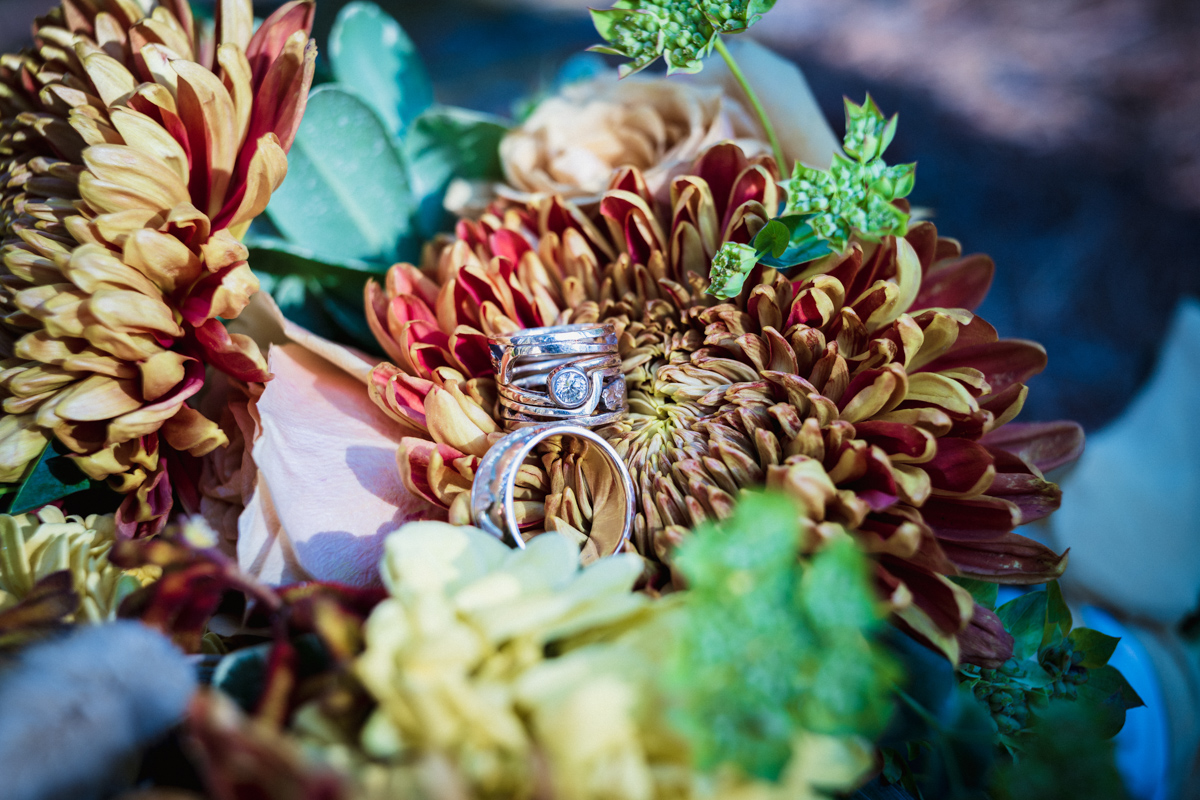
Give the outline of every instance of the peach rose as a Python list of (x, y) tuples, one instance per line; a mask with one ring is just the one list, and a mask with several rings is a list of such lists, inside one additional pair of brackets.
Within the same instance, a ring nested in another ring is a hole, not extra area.
[[(559, 194), (581, 203), (598, 198), (607, 187), (614, 170), (628, 165), (639, 168), (653, 192), (665, 194), (673, 175), (711, 145), (730, 139), (749, 156), (771, 154), (759, 122), (749, 111), (745, 96), (720, 59), (712, 59), (700, 75), (665, 78), (637, 75), (618, 81), (615, 72), (567, 86), (560, 93), (541, 102), (527, 120), (506, 134), (499, 152), (508, 186), (498, 188), (501, 194), (522, 200), (533, 194)], [(730, 47), (773, 122), (787, 158), (826, 167), (838, 144), (797, 67), (751, 40), (731, 43)]]

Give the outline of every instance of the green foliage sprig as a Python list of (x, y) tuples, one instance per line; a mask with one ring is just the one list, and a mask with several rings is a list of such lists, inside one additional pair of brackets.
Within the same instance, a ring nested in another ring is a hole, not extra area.
[(834, 251), (844, 250), (852, 235), (868, 241), (878, 241), (888, 235), (904, 236), (910, 216), (893, 202), (905, 197), (912, 191), (915, 180), (915, 164), (888, 166), (881, 157), (895, 135), (898, 115), (886, 118), (869, 94), (862, 106), (846, 100), (846, 132), (843, 145), (845, 155), (835, 153), (829, 171), (819, 170), (796, 163), (791, 179), (782, 184), (789, 194), (784, 215), (804, 215), (808, 225), (817, 237), (827, 242)]
[(701, 71), (703, 59), (712, 53), (720, 34), (734, 34), (744, 32), (774, 6), (776, 0), (734, 0), (730, 2), (713, 2), (705, 0), (619, 0), (611, 9), (592, 10), (592, 18), (598, 32), (608, 44), (592, 47), (593, 51), (623, 56), (631, 60), (619, 68), (622, 77), (642, 70), (661, 57), (666, 61), (669, 75), (676, 72), (695, 73)]
[[(1014, 642), (1013, 656), (996, 670), (965, 664), (959, 670), (959, 679), (989, 710), (996, 728), (998, 746), (1013, 755), (1025, 750), (1036, 717), (1044, 715), (1061, 703), (1079, 703), (1094, 722), (1100, 736), (1113, 737), (1123, 726), (1127, 710), (1144, 704), (1119, 671), (1107, 663), (1120, 640), (1091, 629), (1072, 627), (1072, 616), (1055, 581), (1042, 590), (1026, 593), (995, 610)], [(981, 604), (988, 605), (989, 594), (994, 605), (995, 586), (973, 581), (962, 581)]]
[(846, 156), (835, 152), (830, 170), (822, 171), (796, 163), (792, 178), (780, 184), (788, 191), (788, 200), (780, 217), (770, 220), (757, 234), (751, 246), (727, 242), (715, 256), (711, 268), (709, 293), (725, 300), (737, 296), (754, 266), (759, 263), (777, 269), (788, 269), (845, 249), (853, 235), (865, 241), (878, 241), (887, 235), (904, 236), (910, 216), (893, 202), (908, 195), (914, 187), (915, 164), (888, 166), (881, 157), (896, 133), (897, 115), (887, 120), (869, 94), (862, 106), (846, 100), (846, 132), (843, 145)]
[(679, 644), (670, 676), (678, 700), (677, 725), (693, 743), (701, 769), (731, 760), (753, 775), (775, 780), (789, 758), (794, 737), (802, 731), (874, 737), (884, 728), (890, 711), (890, 688), (898, 674), (893, 662), (873, 639), (884, 622), (864, 556), (847, 535), (810, 559), (797, 559), (800, 537), (795, 506), (781, 496), (746, 496), (727, 522), (701, 525), (678, 549), (675, 563), (690, 587), (678, 630)]

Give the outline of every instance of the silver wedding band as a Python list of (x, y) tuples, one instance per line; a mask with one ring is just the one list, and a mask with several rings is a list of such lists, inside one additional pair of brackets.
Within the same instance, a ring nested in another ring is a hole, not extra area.
[(488, 343), (499, 395), (499, 417), (507, 430), (558, 422), (592, 428), (618, 421), (627, 413), (628, 406), (615, 326), (611, 323), (554, 326), (525, 329), (509, 334), (490, 337)]
[(522, 464), (539, 442), (554, 436), (576, 437), (587, 441), (588, 449), (581, 458), (586, 458), (593, 449), (612, 467), (615, 478), (610, 485), (588, 487), (594, 492), (604, 495), (591, 497), (594, 523), (614, 512), (622, 525), (622, 532), (612, 551), (600, 555), (607, 556), (620, 551), (632, 532), (635, 508), (634, 489), (630, 475), (621, 457), (609, 443), (590, 429), (576, 425), (552, 423), (525, 427), (508, 434), (488, 450), (482, 458), (475, 475), (471, 493), (471, 511), (475, 526), (501, 540), (523, 549), (526, 543), (521, 535), (514, 505), (515, 483)]

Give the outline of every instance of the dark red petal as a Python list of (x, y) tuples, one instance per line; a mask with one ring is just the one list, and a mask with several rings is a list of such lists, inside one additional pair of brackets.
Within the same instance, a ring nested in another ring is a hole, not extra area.
[(998, 583), (1020, 585), (1040, 584), (1060, 577), (1066, 568), (1068, 552), (1058, 555), (1051, 549), (1033, 540), (1015, 533), (1009, 532), (997, 538), (984, 541), (948, 541), (942, 538), (941, 543), (946, 554), (959, 568), (964, 575)]
[(955, 633), (963, 629), (970, 620), (962, 618), (957, 599), (950, 587), (945, 584), (939, 577), (906, 561), (884, 555), (880, 560), (881, 566), (905, 584), (912, 593), (914, 604), (927, 614), (938, 627), (947, 633)]
[(998, 496), (1014, 503), (1020, 509), (1020, 524), (1026, 524), (1045, 517), (1060, 507), (1061, 503), (1062, 493), (1057, 484), (1046, 481), (1039, 476), (1030, 474), (1005, 473), (997, 475), (988, 491), (989, 496)]
[(449, 349), (463, 366), (471, 378), (491, 376), (494, 372), (488, 348), (487, 337), (480, 333), (454, 333), (449, 340)]
[(1022, 340), (1002, 340), (996, 342), (956, 348), (921, 368), (920, 372), (935, 372), (962, 367), (974, 368), (983, 372), (993, 394), (1001, 392), (1015, 384), (1023, 383), (1045, 369), (1047, 361), (1046, 351), (1039, 343)]
[(1014, 639), (1004, 628), (1003, 624), (995, 613), (976, 603), (973, 616), (968, 626), (958, 633), (961, 661), (992, 669), (997, 668), (1013, 656)]
[(259, 88), (271, 64), (277, 59), (289, 37), (299, 29), (311, 34), (316, 4), (311, 0), (294, 0), (281, 6), (264, 20), (247, 45), (246, 55), (250, 65), (254, 90)]
[(1043, 423), (1010, 423), (989, 433), (980, 440), (982, 444), (1014, 454), (1043, 471), (1048, 471), (1073, 461), (1083, 453), (1085, 438), (1081, 425), (1071, 421), (1056, 421)]
[(977, 254), (957, 260), (937, 263), (927, 270), (912, 309), (939, 308), (959, 308), (973, 310), (981, 304), (989, 291), (994, 273), (994, 261), (985, 255)]
[(938, 242), (937, 230), (933, 222), (923, 221), (915, 224), (910, 228), (904, 238), (912, 247), (917, 256), (922, 268), (922, 273), (926, 272), (935, 261)]
[(979, 541), (993, 539), (1010, 531), (1020, 523), (1020, 512), (1016, 505), (1006, 500), (986, 496), (968, 499), (967, 498), (930, 497), (921, 509), (922, 517), (934, 530), (944, 545), (948, 540), (959, 541)]
[(492, 251), (495, 255), (508, 258), (514, 265), (520, 263), (521, 258), (525, 253), (532, 252), (533, 249), (525, 238), (515, 231), (505, 228), (498, 231), (489, 238)]
[(723, 143), (708, 149), (695, 164), (694, 173), (707, 182), (716, 206), (718, 218), (724, 219), (729, 208), (731, 191), (736, 180), (747, 166), (748, 162), (742, 150), (732, 143)]
[(203, 350), (205, 361), (229, 375), (247, 382), (265, 382), (271, 378), (256, 344), (249, 337), (239, 334), (231, 335), (218, 319), (211, 319), (195, 329), (195, 339)]
[(990, 343), (998, 341), (998, 335), (994, 327), (980, 316), (973, 316), (970, 322), (965, 325), (959, 325), (959, 333), (957, 339), (948, 352), (952, 353), (958, 350), (981, 344)]
[(940, 438), (937, 444), (937, 453), (931, 461), (919, 465), (930, 477), (934, 490), (955, 493), (965, 493), (978, 485), (993, 468), (993, 457), (985, 448), (970, 440), (958, 438)]
[(878, 446), (890, 455), (902, 455), (912, 457), (917, 457), (925, 453), (930, 436), (916, 426), (903, 423), (887, 422), (869, 420), (855, 424), (857, 436), (870, 443)]

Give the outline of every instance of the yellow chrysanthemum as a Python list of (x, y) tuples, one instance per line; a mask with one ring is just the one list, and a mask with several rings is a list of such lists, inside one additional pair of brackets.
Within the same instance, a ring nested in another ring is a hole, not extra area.
[(108, 557), (116, 538), (116, 525), (113, 515), (65, 516), (57, 507), (47, 506), (36, 514), (0, 515), (0, 609), (14, 605), (26, 596), (40, 580), (56, 572), (67, 570), (71, 573), (73, 587), (80, 597), (80, 604), (74, 618), (79, 622), (98, 623), (113, 619), (121, 600), (133, 591), (156, 580), (162, 572), (156, 567), (147, 567), (136, 570), (122, 570), (109, 562)]
[(248, 382), (269, 378), (260, 352), (248, 337), (228, 333), (221, 320), (238, 316), (258, 286), (238, 237), (284, 179), (289, 147), (303, 113), (316, 50), (308, 38), (313, 9), (310, 0), (288, 2), (254, 31), (250, 0), (221, 0), (213, 38), (203, 36), (186, 3), (168, 1), (148, 12), (129, 0), (67, 1), (35, 24), (33, 49), (0, 58), (0, 397), (0, 481), (16, 481), (52, 437), (68, 447), (84, 473), (134, 497), (120, 524), (161, 519), (172, 497), (164, 468), (172, 449), (201, 456), (227, 441), (221, 429), (186, 403), (202, 388), (207, 364)]
[(641, 558), (624, 553), (580, 569), (577, 544), (557, 533), (537, 538), (516, 552), (477, 529), (436, 522), (411, 523), (388, 538), (382, 572), (391, 597), (376, 608), (365, 626), (366, 647), (354, 670), (378, 706), (356, 740), (349, 739), (314, 705), (300, 711), (296, 723), (301, 736), (329, 761), (352, 774), (362, 798), (417, 796), (492, 798), (550, 796), (564, 800), (653, 800), (657, 798), (741, 798), (745, 800), (828, 797), (827, 792), (850, 788), (871, 763), (865, 746), (852, 739), (804, 735), (796, 741), (791, 765), (778, 784), (753, 780), (731, 770), (707, 776), (693, 770), (689, 743), (669, 726), (657, 673), (671, 626), (664, 621), (681, 598), (654, 601), (629, 591), (642, 569)]

